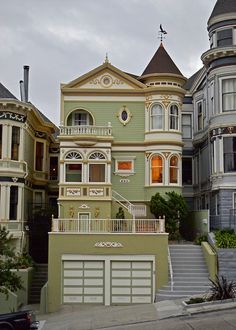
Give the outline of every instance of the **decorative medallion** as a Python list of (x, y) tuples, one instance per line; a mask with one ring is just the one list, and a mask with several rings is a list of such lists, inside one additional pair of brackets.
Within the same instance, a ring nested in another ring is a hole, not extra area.
[(81, 206), (79, 206), (79, 209), (89, 209), (90, 207), (89, 206), (85, 204), (81, 204)]
[(119, 120), (124, 126), (128, 124), (132, 117), (132, 113), (130, 112), (126, 106), (125, 104), (120, 110), (117, 116)]
[(104, 190), (103, 188), (99, 188), (95, 189), (91, 188), (89, 190), (89, 195), (92, 196), (103, 196), (104, 194)]
[(146, 155), (147, 161), (148, 161), (152, 153), (150, 152), (146, 152), (145, 157)]
[(94, 247), (103, 248), (120, 248), (124, 246), (121, 243), (117, 242), (98, 242), (96, 243), (95, 243)]
[(152, 103), (152, 97), (150, 96), (146, 96), (145, 106), (148, 113), (149, 108), (150, 110), (150, 106)]
[(168, 158), (168, 156), (172, 153), (168, 152), (165, 152), (163, 153), (166, 159)]
[(127, 184), (131, 181), (128, 179), (120, 179), (120, 183), (125, 184)]
[(168, 105), (169, 107), (170, 101), (170, 97), (171, 99), (170, 95), (164, 95), (163, 97), (162, 95), (163, 101), (162, 102), (164, 105), (167, 110)]

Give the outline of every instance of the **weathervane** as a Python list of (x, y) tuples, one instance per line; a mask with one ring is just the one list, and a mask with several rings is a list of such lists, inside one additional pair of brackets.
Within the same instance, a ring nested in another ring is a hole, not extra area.
[(161, 41), (162, 42), (165, 37), (165, 36), (167, 33), (163, 28), (161, 23), (160, 26), (159, 37)]

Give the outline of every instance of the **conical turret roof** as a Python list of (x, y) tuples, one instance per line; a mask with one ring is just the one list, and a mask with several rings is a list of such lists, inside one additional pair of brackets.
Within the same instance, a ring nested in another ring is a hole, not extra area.
[(152, 74), (174, 74), (183, 76), (182, 75), (182, 74), (169, 55), (165, 49), (162, 43), (161, 43), (158, 49), (149, 63), (142, 74), (142, 76), (144, 76)]
[(211, 15), (209, 19), (210, 20), (215, 17), (219, 15), (227, 14), (229, 13), (236, 12), (236, 0), (217, 0), (217, 1)]

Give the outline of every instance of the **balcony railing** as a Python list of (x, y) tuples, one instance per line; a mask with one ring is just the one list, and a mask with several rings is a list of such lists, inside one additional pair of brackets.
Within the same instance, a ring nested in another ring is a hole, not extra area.
[(52, 218), (52, 232), (75, 233), (102, 233), (106, 234), (113, 233), (136, 233), (140, 234), (149, 233), (165, 233), (165, 219), (109, 219), (92, 219), (88, 220), (68, 219), (58, 219)]
[(0, 221), (0, 226), (1, 228), (5, 227), (7, 230), (11, 232), (12, 231), (20, 231), (22, 230), (23, 222), (21, 221)]
[(60, 135), (73, 135), (73, 136), (77, 135), (96, 136), (111, 136), (112, 134), (112, 127), (110, 126), (98, 126), (84, 125), (80, 125), (78, 126), (60, 126)]
[(10, 171), (19, 172), (27, 172), (27, 164), (25, 162), (21, 162), (12, 160), (0, 160), (0, 171), (6, 171), (6, 170)]

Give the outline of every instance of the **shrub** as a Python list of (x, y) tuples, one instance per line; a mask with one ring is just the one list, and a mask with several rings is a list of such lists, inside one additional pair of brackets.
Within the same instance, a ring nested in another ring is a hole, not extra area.
[(202, 303), (206, 301), (203, 297), (194, 297), (190, 298), (187, 302), (186, 300), (186, 304), (191, 304)]
[(216, 281), (210, 280), (211, 284), (210, 292), (208, 296), (208, 300), (210, 301), (227, 299), (231, 299), (236, 298), (236, 282), (234, 281), (229, 281), (223, 276), (222, 275), (220, 279), (217, 275), (215, 280)]
[(202, 242), (207, 242), (208, 238), (207, 240), (207, 235), (199, 235), (201, 236), (197, 236), (196, 240), (195, 238), (195, 242), (197, 245), (201, 245)]
[(220, 230), (215, 232), (215, 234), (216, 246), (219, 248), (236, 248), (236, 235), (233, 230), (226, 229), (224, 230)]

